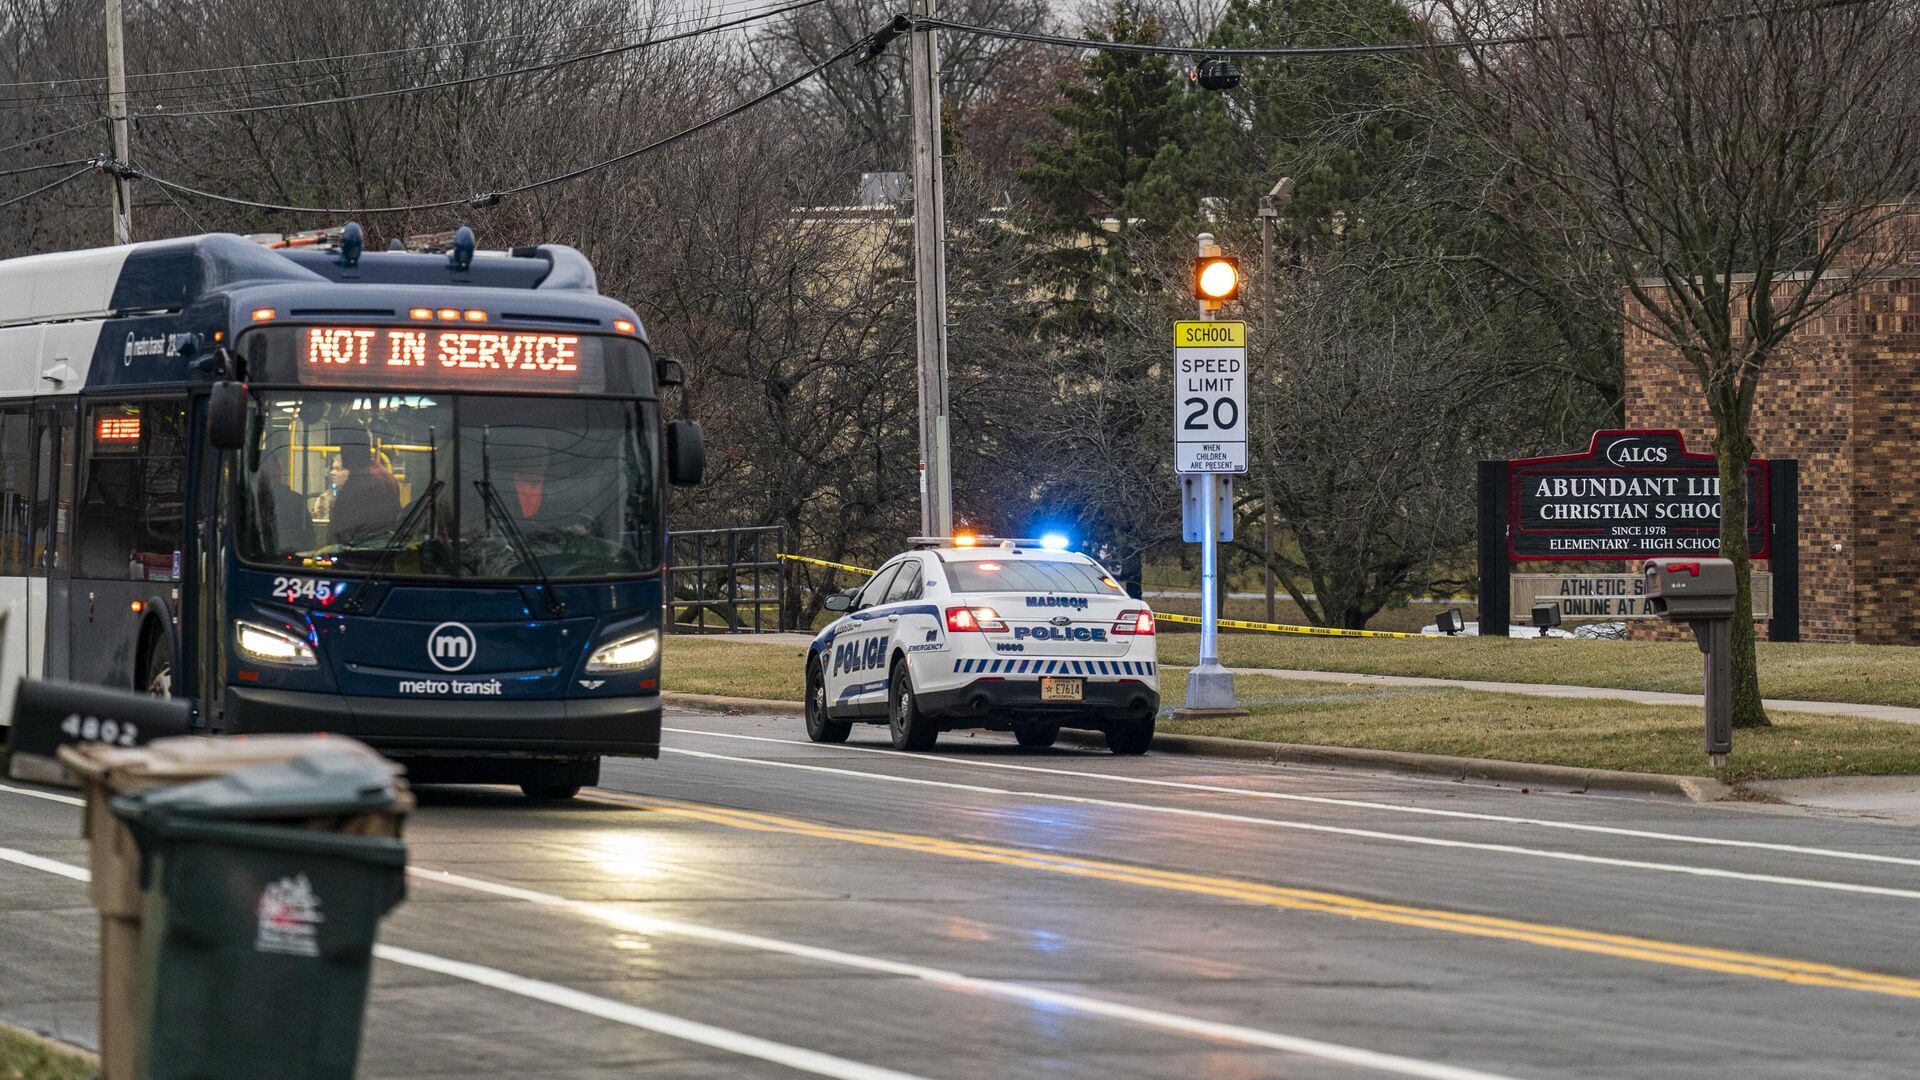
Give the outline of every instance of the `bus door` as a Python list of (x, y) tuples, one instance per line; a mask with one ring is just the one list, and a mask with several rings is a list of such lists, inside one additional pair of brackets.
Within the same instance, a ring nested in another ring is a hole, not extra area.
[(228, 624), (225, 590), (230, 476), (236, 455), (215, 451), (206, 443), (205, 420), (207, 398), (203, 396), (192, 400), (193, 421), (189, 426), (188, 458), (194, 463), (196, 481), (191, 493), (194, 509), (183, 606), (182, 647), (182, 658), (198, 707), (198, 725), (220, 727), (226, 677), (225, 628)]
[(27, 673), (32, 678), (66, 679), (70, 674), (70, 654), (67, 630), (70, 523), (73, 509), (75, 454), (73, 439), (74, 399), (37, 402), (32, 415), (33, 496), (30, 525), (30, 575), (27, 581)]
[(27, 605), (28, 581), (31, 559), (31, 509), (33, 497), (32, 409), (24, 403), (0, 408), (0, 610), (6, 618), (0, 634), (0, 726), (10, 719), (18, 676), (28, 670), (28, 628), (31, 620)]
[(114, 400), (90, 399), (83, 405), (77, 451), (79, 466), (69, 573), (69, 636), (73, 646), (70, 678), (81, 683), (170, 693), (175, 684), (173, 623), (181, 614), (180, 580), (184, 572), (187, 486), (186, 398), (182, 396)]

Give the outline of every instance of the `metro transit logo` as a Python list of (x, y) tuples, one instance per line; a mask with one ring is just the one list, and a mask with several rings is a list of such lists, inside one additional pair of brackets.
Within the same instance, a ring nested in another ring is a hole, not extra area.
[(443, 622), (430, 631), (427, 644), (428, 658), (439, 669), (450, 673), (463, 670), (471, 664), (477, 652), (477, 641), (472, 631), (463, 624), (456, 622)]

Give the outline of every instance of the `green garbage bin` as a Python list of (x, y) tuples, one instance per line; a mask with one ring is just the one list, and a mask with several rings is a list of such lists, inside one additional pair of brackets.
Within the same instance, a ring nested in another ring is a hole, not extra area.
[[(141, 886), (140, 852), (130, 832), (108, 807), (114, 796), (196, 782), (243, 769), (283, 762), (325, 749), (360, 753), (398, 774), (398, 769), (361, 743), (338, 736), (294, 735), (213, 738), (192, 736), (162, 739), (141, 747), (123, 748), (94, 743), (65, 745), (58, 752), (58, 761), (78, 779), (86, 795), (82, 834), (89, 840), (91, 876), (90, 895), (99, 913), (99, 1044), (101, 1080), (132, 1080), (140, 978), (141, 928), (145, 899)], [(298, 822), (302, 828), (366, 835), (398, 836), (414, 802), (403, 784), (399, 803), (370, 813), (346, 817), (326, 815)]]
[(393, 837), (324, 832), (298, 826), (317, 817), (373, 814), (396, 805), (403, 798), (390, 768), (366, 755), (328, 750), (199, 782), (114, 798), (110, 809), (127, 824), (141, 850), (144, 893), (141, 981), (133, 1075), (142, 1080), (349, 1080), (355, 1072), (377, 923), (404, 895), (405, 845)]

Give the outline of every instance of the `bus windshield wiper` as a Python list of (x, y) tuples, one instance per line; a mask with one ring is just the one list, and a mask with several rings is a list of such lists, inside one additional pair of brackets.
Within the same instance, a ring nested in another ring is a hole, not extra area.
[(482, 478), (473, 482), (481, 494), (489, 518), (498, 520), (516, 553), (531, 571), (553, 617), (565, 616), (566, 607), (555, 592), (543, 566), (519, 526), (491, 483), (490, 458), (490, 428), (482, 427)]
[(489, 517), (498, 520), (516, 553), (528, 567), (534, 577), (552, 616), (559, 617), (566, 614), (565, 605), (555, 593), (543, 566), (518, 525), (513, 519), (489, 480), (484, 479), (473, 482), (481, 494)]
[(357, 614), (363, 606), (363, 600), (374, 588), (425, 515), (426, 511), (444, 485), (444, 481), (435, 478), (407, 509), (394, 529), (380, 556), (369, 570), (364, 582), (342, 606), (344, 611)]

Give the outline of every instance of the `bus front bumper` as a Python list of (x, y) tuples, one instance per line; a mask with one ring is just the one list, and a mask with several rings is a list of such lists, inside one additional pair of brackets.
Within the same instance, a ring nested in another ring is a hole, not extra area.
[(486, 700), (409, 699), (339, 695), (228, 686), (223, 721), (225, 735), (329, 732), (350, 736), (392, 756), (434, 755), (536, 757), (611, 755), (658, 757), (661, 725), (659, 695), (614, 698)]

